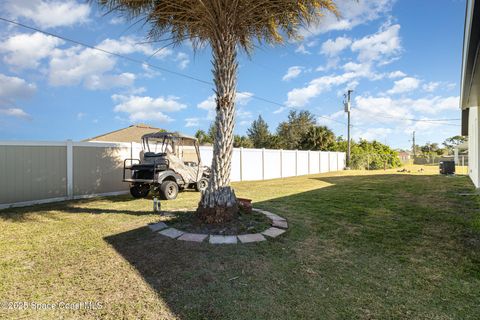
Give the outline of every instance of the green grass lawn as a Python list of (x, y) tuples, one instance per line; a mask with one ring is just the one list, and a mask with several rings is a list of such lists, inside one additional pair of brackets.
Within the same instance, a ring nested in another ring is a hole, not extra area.
[[(96, 310), (0, 310), (0, 318), (27, 318), (50, 319), (64, 318), (191, 319), (478, 319), (480, 314), (480, 198), (466, 176), (446, 177), (437, 175), (433, 167), (420, 174), (414, 166), (411, 174), (388, 171), (355, 171), (315, 175), (259, 182), (234, 183), (237, 196), (253, 198), (256, 207), (269, 210), (289, 219), (290, 230), (273, 241), (245, 245), (221, 246), (174, 241), (151, 232), (145, 224), (165, 219), (151, 213), (151, 200), (133, 200), (128, 196), (76, 201), (0, 211), (0, 300), (45, 303), (92, 301), (101, 303), (103, 308)], [(195, 208), (200, 194), (186, 191), (176, 200), (161, 203), (165, 210), (187, 210)]]

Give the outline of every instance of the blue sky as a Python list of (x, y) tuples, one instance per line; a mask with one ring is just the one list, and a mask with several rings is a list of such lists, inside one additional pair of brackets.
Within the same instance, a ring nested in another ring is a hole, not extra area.
[[(346, 119), (342, 105), (343, 93), (349, 88), (354, 90), (352, 108), (353, 137), (379, 140), (398, 148), (409, 148), (412, 131), (416, 131), (418, 143), (441, 142), (447, 137), (459, 134), (461, 121), (414, 121), (410, 119), (459, 119), (460, 113), (458, 108), (465, 0), (337, 0), (342, 16), (340, 20), (327, 15), (320, 24), (301, 31), (304, 40), (274, 47), (265, 46), (256, 50), (250, 59), (243, 54), (239, 54), (239, 76), (236, 133), (244, 134), (252, 121), (261, 113), (273, 131), (287, 115), (289, 110), (309, 110), (316, 115), (319, 123), (331, 127), (337, 135), (346, 135)], [(214, 115), (212, 86), (109, 55), (40, 33), (0, 22), (0, 140), (79, 140), (138, 123), (146, 123), (166, 129), (192, 133), (199, 129), (207, 129)], [(208, 47), (194, 53), (189, 43), (176, 47), (167, 46), (168, 42), (144, 43), (147, 30), (134, 26), (115, 15), (103, 16), (97, 9), (80, 0), (6, 0), (1, 3), (0, 16), (43, 30), (90, 44), (164, 68), (211, 82), (210, 52)], [(278, 104), (266, 103), (262, 98)]]

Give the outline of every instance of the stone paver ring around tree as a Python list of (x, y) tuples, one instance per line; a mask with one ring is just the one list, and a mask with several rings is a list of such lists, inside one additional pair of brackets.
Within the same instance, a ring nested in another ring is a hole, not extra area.
[(288, 227), (288, 223), (286, 219), (268, 211), (253, 208), (252, 210), (264, 214), (271, 222), (271, 227), (260, 233), (235, 235), (226, 235), (204, 234), (188, 233), (175, 228), (171, 228), (164, 222), (160, 222), (147, 225), (151, 230), (159, 234), (176, 240), (194, 242), (203, 242), (207, 237), (210, 244), (226, 244), (249, 243), (265, 241), (269, 238), (275, 238), (284, 233)]

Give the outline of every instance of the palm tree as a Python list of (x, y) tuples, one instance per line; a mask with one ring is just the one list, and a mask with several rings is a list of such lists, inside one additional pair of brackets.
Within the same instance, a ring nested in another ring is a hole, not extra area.
[(303, 150), (330, 150), (335, 144), (335, 134), (328, 127), (324, 126), (311, 126), (306, 133), (304, 137), (301, 138), (300, 144)]
[(110, 10), (119, 12), (128, 18), (142, 20), (151, 27), (149, 37), (155, 40), (166, 34), (170, 35), (173, 42), (177, 44), (185, 40), (190, 40), (196, 49), (208, 43), (212, 49), (213, 61), (212, 59), (216, 99), (216, 117), (215, 122), (216, 132), (213, 151), (212, 172), (208, 189), (202, 194), (197, 213), (209, 223), (226, 221), (235, 216), (238, 210), (236, 197), (233, 189), (229, 186), (234, 137), (235, 105), (237, 78), (237, 50), (241, 49), (250, 54), (256, 43), (282, 43), (285, 38), (298, 38), (298, 29), (318, 20), (321, 15), (327, 12), (337, 13), (334, 0), (97, 0), (100, 5)]

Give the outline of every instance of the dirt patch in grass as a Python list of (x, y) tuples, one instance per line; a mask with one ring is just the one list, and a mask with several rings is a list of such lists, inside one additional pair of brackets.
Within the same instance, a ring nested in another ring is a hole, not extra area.
[(212, 234), (225, 235), (235, 235), (257, 233), (264, 231), (270, 226), (270, 220), (264, 215), (255, 211), (251, 213), (245, 213), (241, 211), (236, 218), (229, 222), (220, 224), (207, 224), (196, 215), (194, 211), (177, 211), (170, 213), (173, 217), (168, 221), (168, 225), (174, 228), (176, 228), (189, 233)]

